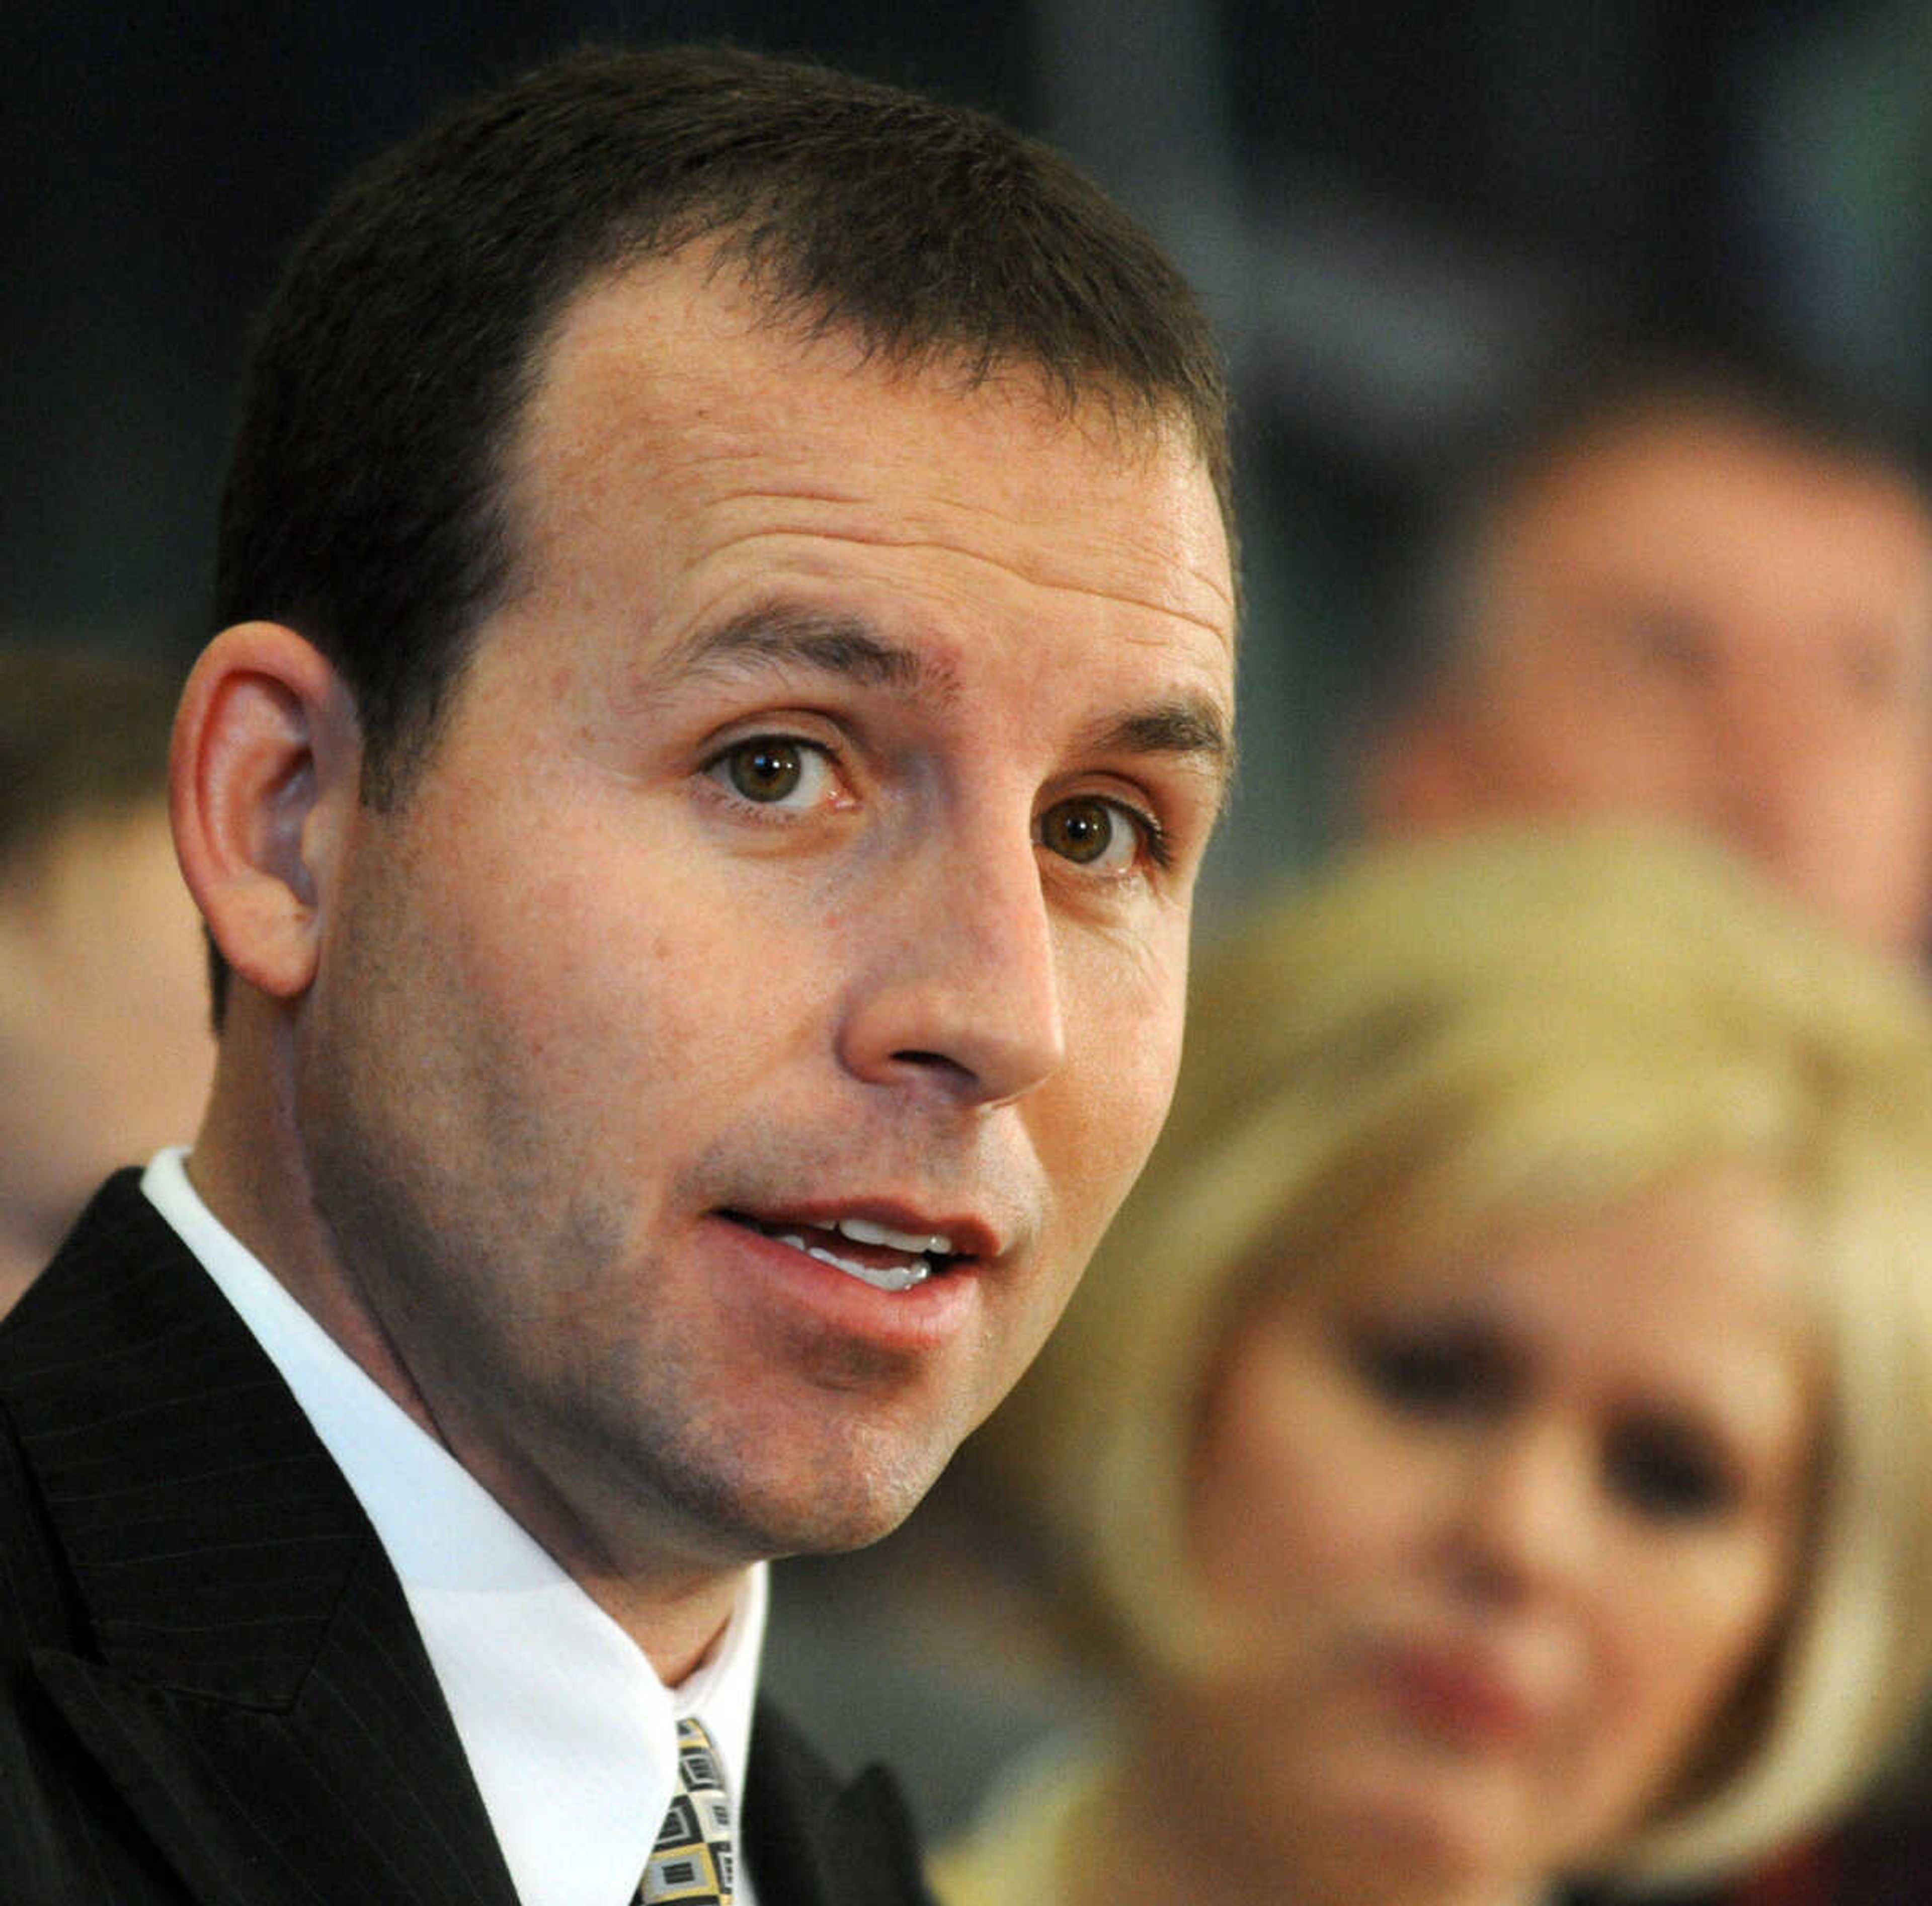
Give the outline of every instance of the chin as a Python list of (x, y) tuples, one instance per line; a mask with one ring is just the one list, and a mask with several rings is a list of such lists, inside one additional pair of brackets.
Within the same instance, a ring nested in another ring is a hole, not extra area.
[(1400, 1876), (1404, 1887), (1451, 1893), (1480, 1887), (1501, 1898), (1535, 1897), (1555, 1876), (1546, 1862), (1506, 1829), (1516, 1809), (1504, 1797), (1464, 1788), (1454, 1781), (1406, 1771), (1384, 1779), (1368, 1778), (1327, 1797), (1331, 1824), (1323, 1837), (1334, 1848), (1372, 1848), (1374, 1868), (1385, 1887)]
[(898, 1527), (918, 1505), (944, 1466), (944, 1457), (917, 1461), (896, 1452), (890, 1459), (863, 1459), (848, 1451), (838, 1458), (788, 1468), (782, 1476), (740, 1473), (723, 1482), (707, 1502), (694, 1506), (700, 1518), (751, 1559), (849, 1552), (876, 1542)]

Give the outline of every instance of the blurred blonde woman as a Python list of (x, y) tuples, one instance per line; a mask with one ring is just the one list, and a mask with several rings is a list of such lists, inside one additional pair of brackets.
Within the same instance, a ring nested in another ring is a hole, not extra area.
[(1015, 1771), (976, 1834), (937, 1863), (945, 1905), (1528, 1906), (1584, 1880), (1681, 1884), (1719, 1875), (1834, 1814), (1873, 1776), (1910, 1714), (1932, 1653), (1932, 1035), (1913, 976), (1854, 952), (1708, 847), (1599, 827), (1573, 834), (1498, 834), (1377, 854), (1255, 920), (1200, 986), (1169, 1131), (1037, 1368), (986, 1431), (979, 1456), (1031, 1506), (1064, 1554), (1084, 1628), (1120, 1686), (1107, 1734)]

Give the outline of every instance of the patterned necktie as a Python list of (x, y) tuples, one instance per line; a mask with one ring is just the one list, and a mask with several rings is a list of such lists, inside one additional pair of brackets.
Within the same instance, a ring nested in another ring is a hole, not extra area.
[(700, 1722), (689, 1718), (678, 1722), (678, 1782), (633, 1906), (656, 1906), (656, 1902), (682, 1902), (684, 1906), (730, 1906), (733, 1896), (733, 1854), (730, 1809), (717, 1752)]

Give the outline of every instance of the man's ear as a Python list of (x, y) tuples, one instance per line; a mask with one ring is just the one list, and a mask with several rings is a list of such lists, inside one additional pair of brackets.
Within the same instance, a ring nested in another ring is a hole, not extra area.
[(323, 908), (358, 794), (362, 742), (352, 697), (328, 661), (304, 638), (280, 625), (253, 622), (225, 629), (205, 649), (190, 676), (176, 720), (170, 758), (170, 811), (183, 874), (220, 952), (236, 974), (266, 994), (286, 1001), (304, 993), (316, 971)]

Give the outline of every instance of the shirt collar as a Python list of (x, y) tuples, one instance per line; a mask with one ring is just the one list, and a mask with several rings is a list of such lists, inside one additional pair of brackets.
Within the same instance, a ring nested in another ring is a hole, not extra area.
[(662, 1686), (640, 1650), (455, 1459), (386, 1395), (202, 1202), (184, 1170), (184, 1148), (158, 1153), (143, 1175), (142, 1191), (204, 1266), (280, 1374), (362, 1505), (396, 1569), (524, 1906), (624, 1906), (632, 1899), (676, 1782), (675, 1721), (699, 1714), (722, 1756), (736, 1821), (740, 1819), (768, 1584), (763, 1564), (750, 1569), (724, 1634), (698, 1670), (676, 1689)]

